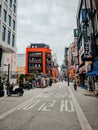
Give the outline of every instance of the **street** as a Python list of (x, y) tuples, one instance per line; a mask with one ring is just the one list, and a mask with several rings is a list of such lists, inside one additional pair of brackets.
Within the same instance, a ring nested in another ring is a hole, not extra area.
[(74, 91), (73, 87), (73, 83), (70, 83), (70, 86), (67, 85), (67, 82), (59, 82), (57, 83), (52, 85), (52, 87), (43, 88), (36, 88), (29, 90), (25, 90), (25, 92), (23, 96), (19, 97), (20, 96), (15, 96), (7, 97), (7, 96), (0, 98), (0, 130), (98, 130), (98, 97), (89, 94), (88, 91), (82, 88), (78, 87), (77, 91)]

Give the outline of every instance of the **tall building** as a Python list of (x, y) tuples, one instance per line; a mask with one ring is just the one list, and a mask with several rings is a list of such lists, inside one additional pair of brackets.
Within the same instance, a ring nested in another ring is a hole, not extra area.
[[(3, 71), (4, 71), (4, 64), (11, 64), (8, 58), (10, 58), (12, 63), (13, 58), (12, 58), (13, 56), (14, 55), (15, 55), (16, 49), (16, 20), (17, 14), (16, 16), (17, 4), (17, 0), (0, 0), (0, 72)], [(11, 70), (12, 72), (13, 70), (13, 69)], [(11, 53), (15, 53), (13, 54)], [(14, 57), (15, 60), (15, 56)], [(11, 69), (11, 67), (9, 68)]]
[[(98, 0), (80, 0), (79, 2), (77, 14), (77, 30), (78, 28), (79, 35), (77, 39), (77, 44), (79, 55), (79, 78), (81, 82), (80, 84), (84, 86), (85, 84), (86, 77), (87, 73), (89, 76), (90, 74), (91, 71), (93, 74), (93, 76), (97, 74), (98, 68)], [(90, 78), (90, 77), (89, 77), (88, 81), (92, 80)]]
[(34, 43), (36, 44), (31, 44), (29, 48), (28, 46), (26, 49), (26, 74), (34, 73), (34, 72), (46, 74), (51, 74), (51, 69), (52, 61), (51, 50), (48, 45), (41, 43), (42, 44), (36, 43), (38, 44)]

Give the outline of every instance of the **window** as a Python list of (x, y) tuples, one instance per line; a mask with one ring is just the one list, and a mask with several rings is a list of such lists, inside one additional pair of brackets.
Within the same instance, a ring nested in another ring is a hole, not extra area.
[(5, 2), (8, 2), (8, 0), (5, 0)]
[(16, 7), (14, 3), (13, 8), (14, 13), (16, 13)]
[(1, 4), (0, 6), (0, 18), (1, 16)]
[(7, 41), (9, 45), (10, 43), (10, 41), (11, 33), (12, 32), (8, 31), (8, 38)]
[(13, 29), (15, 32), (15, 20), (13, 20)]
[(12, 8), (12, 0), (9, 0), (9, 7)]
[(11, 28), (11, 17), (12, 16), (8, 15), (8, 24)]
[(16, 35), (12, 34), (12, 47), (16, 46), (15, 45), (15, 36)]
[(8, 20), (9, 23), (8, 24), (11, 28), (11, 16), (9, 15), (8, 17), (9, 21)]
[(7, 12), (4, 8), (3, 13), (3, 18), (4, 22), (6, 22), (7, 16)]
[(2, 30), (2, 40), (5, 41), (6, 33), (6, 29), (3, 25)]
[(16, 0), (14, 0), (14, 3), (16, 3)]

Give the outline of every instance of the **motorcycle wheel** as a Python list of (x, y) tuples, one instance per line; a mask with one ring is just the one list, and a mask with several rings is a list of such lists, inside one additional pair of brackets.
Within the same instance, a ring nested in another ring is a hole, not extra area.
[(10, 92), (7, 92), (7, 95), (10, 96), (11, 96)]
[(18, 93), (19, 96), (22, 96), (24, 94), (22, 93)]

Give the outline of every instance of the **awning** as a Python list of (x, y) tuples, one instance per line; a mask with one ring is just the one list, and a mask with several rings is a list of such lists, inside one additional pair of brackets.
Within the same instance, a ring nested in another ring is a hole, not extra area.
[(98, 70), (94, 70), (96, 71), (93, 71), (87, 74), (87, 76), (94, 76), (98, 75)]

